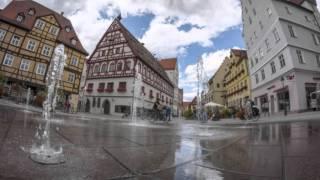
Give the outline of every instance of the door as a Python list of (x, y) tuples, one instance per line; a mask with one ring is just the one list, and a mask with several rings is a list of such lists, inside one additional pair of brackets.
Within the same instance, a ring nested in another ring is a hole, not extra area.
[(271, 114), (274, 114), (275, 110), (274, 97), (272, 94), (270, 98), (271, 98)]
[(108, 100), (105, 100), (104, 103), (104, 114), (109, 114), (110, 112), (110, 104)]
[(88, 98), (85, 105), (85, 112), (90, 112), (90, 102)]

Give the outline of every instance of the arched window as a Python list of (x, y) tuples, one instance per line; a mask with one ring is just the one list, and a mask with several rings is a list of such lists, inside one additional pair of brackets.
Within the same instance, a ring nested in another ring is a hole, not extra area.
[(125, 70), (131, 70), (131, 61), (127, 60), (129, 61), (126, 61)]
[(109, 66), (109, 72), (111, 72), (115, 71), (115, 63), (113, 62), (111, 62)]
[(100, 72), (102, 73), (106, 72), (107, 68), (107, 64), (103, 64), (101, 68), (101, 71)]
[(94, 73), (98, 73), (100, 69), (98, 64), (96, 65), (95, 65), (94, 69)]
[(123, 67), (123, 63), (122, 62), (118, 62), (117, 65), (117, 71), (122, 71)]
[(139, 62), (138, 67), (138, 72), (141, 73), (141, 64)]
[(143, 70), (143, 75), (146, 75), (146, 67), (144, 67)]

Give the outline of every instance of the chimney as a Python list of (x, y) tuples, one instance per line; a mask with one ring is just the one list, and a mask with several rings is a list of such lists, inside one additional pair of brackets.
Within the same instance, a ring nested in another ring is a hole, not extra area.
[(61, 14), (62, 17), (64, 14), (64, 12), (62, 10), (60, 14)]

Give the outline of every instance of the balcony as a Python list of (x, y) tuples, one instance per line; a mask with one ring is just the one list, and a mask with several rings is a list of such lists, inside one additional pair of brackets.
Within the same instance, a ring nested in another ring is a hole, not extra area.
[(98, 87), (97, 92), (102, 93), (104, 92), (104, 89), (103, 88), (99, 88)]
[(90, 93), (94, 90), (92, 88), (88, 89), (90, 88), (86, 89), (86, 92)]
[(120, 92), (126, 92), (128, 90), (125, 88), (118, 88), (117, 91)]
[(108, 88), (104, 90), (106, 91), (104, 92), (111, 93), (113, 92), (113, 88)]

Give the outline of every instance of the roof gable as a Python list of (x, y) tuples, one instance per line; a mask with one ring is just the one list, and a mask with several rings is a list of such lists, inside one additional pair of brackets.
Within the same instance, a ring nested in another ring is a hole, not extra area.
[(159, 61), (159, 62), (164, 69), (167, 70), (176, 70), (177, 66), (177, 58), (170, 58), (168, 59), (163, 59)]

